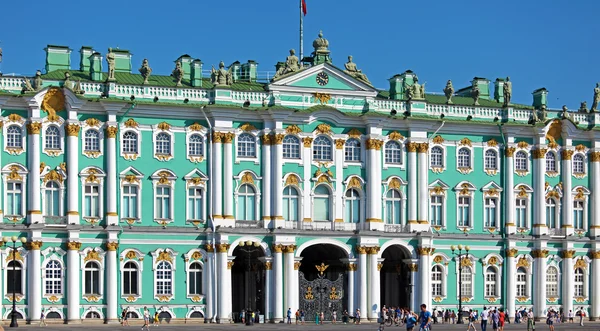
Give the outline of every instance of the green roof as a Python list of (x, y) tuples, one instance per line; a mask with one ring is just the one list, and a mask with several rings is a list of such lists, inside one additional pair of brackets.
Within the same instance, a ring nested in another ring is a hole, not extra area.
[[(473, 98), (454, 95), (452, 98), (453, 105), (469, 106), (473, 106)], [(429, 103), (436, 104), (446, 104), (446, 98), (444, 95), (434, 94), (426, 94), (425, 100)], [(479, 103), (481, 107), (487, 107), (502, 108), (503, 104), (494, 100), (490, 100), (479, 98)], [(389, 99), (391, 94), (386, 90), (380, 90), (376, 98)], [(518, 104), (511, 104), (513, 107), (521, 109), (534, 109), (534, 107), (528, 105)]]

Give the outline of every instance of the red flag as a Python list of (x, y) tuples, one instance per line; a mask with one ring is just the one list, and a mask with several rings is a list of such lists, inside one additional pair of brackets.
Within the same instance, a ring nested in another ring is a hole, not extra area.
[(305, 17), (307, 13), (307, 8), (305, 0), (302, 0), (302, 10)]

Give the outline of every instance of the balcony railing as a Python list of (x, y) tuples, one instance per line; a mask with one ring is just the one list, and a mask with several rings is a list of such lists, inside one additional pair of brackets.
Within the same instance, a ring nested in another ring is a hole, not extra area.
[(334, 231), (352, 231), (356, 230), (360, 228), (360, 223), (331, 222), (327, 221), (314, 221), (312, 222), (302, 222), (301, 229), (311, 231), (327, 231), (325, 230)]
[(405, 233), (410, 232), (408, 224), (385, 224), (384, 231), (390, 233)]
[(44, 220), (45, 224), (52, 225), (66, 225), (67, 223), (67, 218), (63, 216), (44, 216)]
[(252, 221), (236, 220), (235, 223), (235, 227), (238, 228), (263, 228), (263, 221)]
[(548, 234), (549, 236), (558, 237), (565, 237), (566, 235), (566, 229), (562, 228), (549, 228), (548, 230)]

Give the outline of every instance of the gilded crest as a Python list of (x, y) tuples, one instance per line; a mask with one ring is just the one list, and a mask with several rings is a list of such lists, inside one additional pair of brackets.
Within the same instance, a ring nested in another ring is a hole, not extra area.
[(194, 260), (198, 260), (202, 259), (202, 254), (200, 252), (196, 251), (193, 254), (192, 252), (191, 259)]
[(487, 142), (487, 146), (490, 147), (496, 147), (498, 146), (498, 142), (494, 139), (493, 138), (488, 141)]
[(156, 259), (157, 262), (162, 261), (164, 261), (172, 263), (172, 258), (168, 251), (162, 250), (158, 255)]
[(434, 137), (432, 141), (435, 144), (443, 144), (444, 142), (444, 138), (440, 135), (438, 135)]
[(311, 286), (308, 286), (306, 290), (306, 292), (304, 296), (306, 300), (314, 300), (314, 296), (313, 291)]
[(65, 109), (65, 98), (62, 89), (55, 87), (51, 87), (44, 96), (41, 107), (48, 115), (50, 121), (50, 117), (55, 118), (57, 117), (56, 113)]
[(524, 141), (521, 141), (517, 143), (517, 146), (522, 149), (526, 149), (530, 146), (529, 145), (528, 143)]
[(330, 266), (328, 265), (324, 265), (326, 264), (322, 263), (319, 265), (315, 265), (315, 267), (319, 273), (320, 276), (323, 276), (324, 271)]
[(60, 183), (64, 182), (63, 181), (63, 176), (60, 174), (55, 170), (50, 170), (44, 177), (44, 183), (46, 183), (49, 181), (56, 181)]
[(349, 180), (348, 184), (348, 188), (360, 188), (362, 187), (362, 183), (361, 183), (360, 179), (359, 179), (355, 176), (354, 176)]
[(388, 138), (391, 140), (401, 140), (405, 137), (403, 135), (396, 131), (392, 131), (394, 132), (389, 133)]
[(88, 118), (90, 119), (86, 119), (85, 122), (88, 126), (93, 127), (98, 127), (100, 123), (100, 121), (98, 119), (94, 118)]
[(347, 133), (348, 137), (357, 139), (361, 137), (362, 133), (357, 129), (355, 128), (353, 128)]
[(87, 262), (91, 260), (100, 261), (102, 261), (102, 259), (100, 255), (96, 250), (92, 249), (93, 250), (89, 250), (84, 258), (84, 262)]
[(138, 128), (139, 126), (139, 125), (133, 118), (129, 118), (128, 120), (124, 122), (125, 127), (132, 128)]
[(314, 92), (314, 98), (320, 102), (320, 104), (327, 104), (331, 98), (331, 95), (329, 94), (316, 92), (315, 94)]
[(196, 122), (188, 127), (190, 131), (201, 131), (203, 128), (203, 126)]
[(241, 180), (242, 184), (254, 184), (254, 179), (251, 173), (247, 172), (246, 172), (242, 175)]
[(459, 146), (467, 146), (472, 147), (472, 143), (470, 139), (465, 137), (466, 138), (461, 139), (459, 143)]
[(291, 185), (296, 185), (296, 187), (299, 183), (299, 179), (298, 176), (294, 174), (291, 174), (287, 176), (285, 183), (286, 186)]
[(255, 126), (249, 123), (244, 123), (246, 124), (242, 124), (239, 128), (243, 131), (247, 132), (251, 131), (255, 131), (258, 129)]
[(162, 123), (159, 123), (157, 127), (161, 130), (166, 131), (170, 130), (171, 126), (169, 123), (165, 122), (160, 122)]
[(130, 251), (129, 250), (125, 256), (127, 259), (137, 259), (138, 257), (136, 252), (132, 250), (131, 250)]
[(289, 125), (285, 130), (287, 134), (298, 134), (303, 131), (296, 125)]
[(392, 178), (389, 183), (389, 185), (388, 185), (390, 189), (400, 189), (401, 185), (401, 183), (399, 179), (397, 178)]
[(330, 134), (331, 132), (331, 126), (327, 124), (318, 124), (315, 130), (318, 134)]

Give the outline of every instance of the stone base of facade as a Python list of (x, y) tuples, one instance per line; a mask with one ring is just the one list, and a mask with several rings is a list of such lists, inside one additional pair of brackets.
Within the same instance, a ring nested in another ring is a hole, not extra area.
[(117, 319), (106, 319), (105, 322), (105, 324), (120, 324), (120, 321)]
[(67, 324), (71, 324), (75, 325), (78, 324), (82, 324), (82, 320), (80, 319), (76, 319), (74, 320), (67, 320)]

